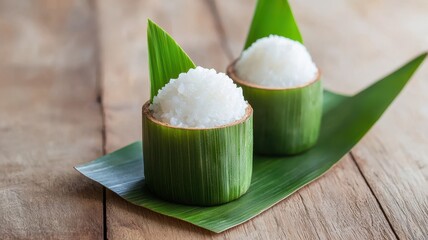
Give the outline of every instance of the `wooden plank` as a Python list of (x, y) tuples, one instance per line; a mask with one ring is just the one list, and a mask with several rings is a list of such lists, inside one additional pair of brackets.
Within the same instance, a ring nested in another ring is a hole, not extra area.
[[(109, 192), (107, 196), (107, 225), (108, 237), (112, 239), (133, 239), (143, 236), (147, 238), (257, 238), (280, 238), (287, 237), (293, 239), (330, 238), (395, 238), (369, 189), (350, 158), (346, 158), (334, 171), (251, 221), (221, 234), (216, 235), (185, 223), (162, 216), (129, 204)], [(141, 138), (140, 107), (148, 98), (148, 81), (145, 27), (147, 17), (151, 17), (173, 35), (197, 63), (206, 66), (213, 66), (220, 70), (224, 70), (229, 61), (220, 44), (221, 36), (217, 35), (218, 25), (213, 19), (209, 8), (213, 4), (190, 1), (177, 1), (173, 3), (165, 1), (98, 1), (100, 15), (102, 48), (103, 54), (104, 110), (106, 114), (106, 139), (108, 152), (116, 149), (130, 142)], [(226, 18), (223, 14), (235, 15), (234, 26), (241, 28), (249, 24), (243, 19), (249, 19), (252, 12), (248, 4), (242, 3), (230, 3), (229, 10), (223, 12), (222, 17)], [(240, 38), (246, 31), (226, 28), (228, 32), (237, 32)]]
[(91, 7), (86, 1), (6, 1), (0, 1), (0, 81), (0, 239), (101, 239), (103, 233), (102, 188), (86, 179), (74, 170), (73, 166), (95, 158), (102, 154), (102, 123), (100, 106), (97, 102), (97, 89), (95, 68), (96, 56), (94, 32), (95, 24)]
[[(300, 25), (306, 44), (323, 71), (325, 87), (346, 93), (354, 93), (398, 66), (408, 59), (426, 50), (428, 46), (428, 40), (423, 33), (428, 32), (428, 17), (425, 13), (428, 8), (428, 2), (415, 0), (403, 2), (395, 1), (334, 1), (320, 1), (305, 0), (303, 1), (291, 1), (297, 19)], [(425, 80), (428, 76), (428, 68), (425, 64), (399, 98), (381, 120), (352, 152), (357, 164), (399, 238), (422, 239), (428, 235), (428, 228), (426, 224), (428, 220), (428, 172), (426, 166), (428, 165), (427, 130), (428, 111), (426, 107), (428, 84)], [(246, 29), (236, 27), (238, 20), (244, 20), (249, 23), (251, 16), (238, 14), (224, 14), (224, 24), (232, 51), (237, 56), (241, 49), (238, 43), (243, 43)], [(217, 1), (222, 11), (227, 11), (225, 1)], [(245, 6), (239, 1), (232, 1), (238, 6)]]
[[(365, 0), (357, 3), (352, 1), (338, 3), (331, 1), (322, 4), (315, 1), (294, 1), (299, 16), (304, 19), (316, 14), (316, 18), (303, 20), (304, 26), (316, 21), (317, 27), (303, 32), (310, 36), (307, 41), (314, 50), (319, 42), (326, 47), (317, 48), (316, 58), (321, 61), (330, 87), (347, 92), (354, 92), (402, 64), (406, 60), (426, 50), (428, 46), (428, 39), (424, 33), (428, 32), (428, 17), (426, 13), (428, 6), (426, 1), (413, 0), (404, 2), (396, 1), (373, 1)], [(381, 206), (398, 237), (402, 239), (425, 239), (428, 235), (428, 167), (428, 149), (426, 145), (428, 138), (427, 131), (428, 111), (426, 107), (428, 84), (425, 80), (428, 78), (428, 67), (425, 63), (403, 93), (371, 131), (352, 152), (359, 167)], [(338, 37), (337, 44), (330, 44), (332, 36)], [(323, 31), (327, 26), (330, 37)], [(346, 31), (345, 27), (353, 30)], [(348, 61), (342, 61), (346, 57)]]

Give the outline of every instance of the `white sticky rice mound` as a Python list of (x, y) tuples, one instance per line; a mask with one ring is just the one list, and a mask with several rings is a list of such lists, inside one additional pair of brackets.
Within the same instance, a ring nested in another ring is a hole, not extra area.
[(190, 69), (187, 73), (181, 73), (177, 79), (173, 79), (160, 90), (153, 100), (153, 104), (149, 107), (153, 112), (153, 116), (157, 119), (172, 126), (190, 128), (209, 128), (216, 127), (232, 123), (243, 118), (246, 112), (247, 104), (243, 96), (242, 89), (236, 86), (230, 78), (225, 73), (218, 73), (213, 69), (206, 69), (199, 66), (194, 69)]
[(279, 88), (296, 87), (304, 85), (315, 80), (318, 70), (306, 48), (299, 42), (284, 37), (273, 35), (269, 35), (271, 36), (259, 39), (243, 52), (235, 65), (236, 72), (241, 80), (261, 86)]

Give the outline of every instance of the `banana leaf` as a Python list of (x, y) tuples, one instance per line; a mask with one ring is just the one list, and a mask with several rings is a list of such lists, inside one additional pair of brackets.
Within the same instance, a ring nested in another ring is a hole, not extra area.
[(149, 56), (150, 80), (151, 92), (150, 99), (151, 103), (155, 95), (157, 95), (158, 91), (172, 79), (177, 78), (180, 73), (187, 72), (189, 69), (197, 67), (185, 52), (168, 33), (149, 19), (148, 21), (147, 32)]
[(272, 34), (289, 38), (299, 42), (303, 44), (303, 40), (289, 4), (287, 0), (258, 0), (257, 3), (250, 28), (246, 41), (244, 48), (244, 50), (248, 48), (253, 43), (260, 38), (266, 37)]
[(343, 157), (364, 135), (373, 125), (396, 97), (425, 58), (426, 52), (412, 60), (396, 71), (357, 94), (350, 97), (327, 91), (324, 92), (324, 107), (320, 137), (316, 146), (303, 154), (285, 157), (254, 156), (252, 183), (247, 193), (237, 200), (226, 204), (210, 207), (199, 207), (177, 204), (161, 200), (147, 190), (144, 183), (144, 174), (141, 142), (135, 142), (119, 150), (88, 163), (75, 167), (79, 172), (109, 189), (131, 203), (171, 217), (179, 219), (209, 230), (218, 233), (242, 223), (256, 216), (290, 195), (299, 189), (323, 175)]

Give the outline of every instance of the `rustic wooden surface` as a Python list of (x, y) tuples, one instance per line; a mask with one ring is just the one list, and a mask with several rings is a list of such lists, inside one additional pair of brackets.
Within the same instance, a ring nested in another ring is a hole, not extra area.
[(101, 187), (85, 179), (72, 168), (76, 165), (92, 159), (102, 154), (102, 118), (100, 114), (100, 105), (97, 101), (98, 87), (94, 65), (96, 61), (96, 44), (94, 32), (96, 28), (93, 7), (85, 1), (50, 1), (38, 2), (0, 1), (0, 239), (99, 239), (103, 237), (103, 199)]
[[(196, 239), (200, 238), (231, 239), (428, 239), (428, 106), (428, 64), (423, 65), (398, 99), (369, 133), (343, 160), (326, 175), (250, 221), (221, 234), (215, 234), (130, 204), (108, 191), (103, 195), (102, 187), (87, 180), (73, 170), (72, 166), (93, 159), (106, 152), (110, 152), (141, 138), (141, 106), (149, 97), (146, 32), (147, 18), (151, 18), (167, 30), (184, 48), (198, 65), (224, 71), (229, 62), (238, 56), (242, 48), (254, 7), (254, 0), (183, 0), (173, 1), (159, 0), (89, 1), (79, 0), (26, 2), (22, 1), (0, 0), (0, 117), (0, 239), (54, 238), (71, 239)], [(400, 1), (396, 0), (357, 0), (338, 1), (292, 0), (291, 4), (308, 48), (324, 74), (324, 83), (327, 88), (350, 94), (358, 91), (417, 54), (428, 49), (428, 3), (423, 0)]]

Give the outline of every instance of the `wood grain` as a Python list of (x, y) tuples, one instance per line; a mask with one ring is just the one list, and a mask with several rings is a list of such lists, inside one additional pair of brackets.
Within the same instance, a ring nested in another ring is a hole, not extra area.
[[(319, 28), (303, 31), (304, 34), (312, 36), (308, 40), (309, 45), (316, 45), (323, 41), (325, 47), (317, 49), (316, 56), (323, 65), (330, 87), (348, 92), (354, 92), (379, 78), (403, 63), (408, 59), (428, 49), (428, 14), (428, 5), (426, 1), (413, 0), (404, 2), (396, 1), (352, 1), (342, 2), (330, 1), (320, 4), (307, 1), (295, 1), (296, 10), (303, 19), (316, 13), (323, 12), (318, 19)], [(428, 154), (428, 140), (428, 109), (425, 104), (428, 100), (427, 92), (428, 88), (428, 67), (425, 63), (395, 102), (383, 117), (352, 152), (358, 165), (396, 233), (400, 239), (424, 239), (428, 237)], [(329, 44), (331, 37), (324, 34), (322, 26), (329, 27), (329, 34), (339, 37), (336, 44)], [(350, 28), (344, 35), (344, 27)], [(342, 61), (346, 55), (347, 61)]]
[[(395, 238), (381, 210), (353, 161), (348, 157), (323, 178), (300, 191), (266, 212), (246, 223), (223, 233), (216, 235), (183, 222), (165, 217), (127, 203), (109, 192), (107, 196), (107, 223), (108, 239), (132, 239), (144, 236), (148, 238), (172, 239), (216, 238), (239, 239), (245, 238), (266, 239), (277, 239), (281, 238), (300, 239), (320, 238), (324, 239)], [(214, 19), (212, 2), (202, 3), (188, 0), (171, 3), (164, 1), (128, 1), (122, 2), (98, 1), (101, 29), (101, 43), (103, 55), (102, 65), (104, 110), (106, 114), (106, 142), (108, 151), (114, 150), (134, 140), (140, 139), (141, 120), (140, 107), (148, 97), (148, 83), (147, 58), (145, 36), (146, 18), (150, 17), (171, 33), (198, 64), (208, 67), (213, 66), (222, 72), (230, 61), (221, 45), (222, 30)], [(232, 3), (229, 10), (222, 13), (232, 15), (240, 12), (236, 19), (235, 25), (237, 29), (226, 28), (226, 35), (231, 32), (239, 34), (246, 34), (239, 29), (249, 24), (244, 19), (249, 19), (252, 13), (251, 7), (236, 9), (249, 4), (238, 4)], [(191, 5), (192, 11), (188, 10)]]
[(102, 239), (102, 188), (86, 179), (74, 170), (73, 166), (87, 161), (100, 155), (102, 147), (101, 128), (102, 122), (99, 105), (96, 101), (97, 91), (96, 77), (94, 65), (95, 60), (94, 21), (91, 6), (85, 1), (0, 1), (0, 200), (0, 239)]

